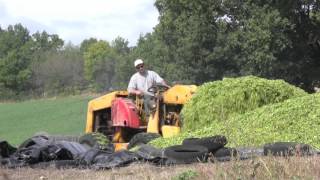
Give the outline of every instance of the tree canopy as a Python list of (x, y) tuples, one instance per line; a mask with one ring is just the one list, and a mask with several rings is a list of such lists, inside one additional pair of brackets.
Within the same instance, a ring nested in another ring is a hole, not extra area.
[[(200, 84), (210, 81), (219, 80), (225, 77), (235, 77), (247, 75), (253, 75), (270, 79), (283, 79), (310, 92), (315, 84), (320, 84), (320, 1), (312, 0), (281, 1), (277, 0), (245, 0), (241, 1), (231, 0), (204, 1), (182, 0), (156, 0), (154, 5), (159, 10), (159, 22), (150, 33), (140, 35), (135, 46), (130, 47), (128, 40), (119, 36), (110, 42), (93, 37), (83, 40), (79, 46), (67, 44), (57, 35), (44, 32), (37, 32), (31, 35), (28, 30), (20, 24), (10, 25), (6, 29), (0, 28), (0, 95), (8, 97), (19, 94), (32, 94), (36, 95), (57, 92), (90, 90), (100, 92), (126, 88), (129, 78), (135, 71), (133, 65), (135, 59), (140, 58), (144, 60), (147, 68), (155, 70), (170, 83)], [(64, 78), (73, 79), (65, 82)], [(70, 71), (77, 75), (71, 76)], [(56, 92), (51, 89), (61, 89)], [(63, 75), (54, 75), (58, 73)]]

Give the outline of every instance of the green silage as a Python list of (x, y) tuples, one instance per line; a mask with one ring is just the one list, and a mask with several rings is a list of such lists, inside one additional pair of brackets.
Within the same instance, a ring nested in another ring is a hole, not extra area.
[(212, 124), (225, 121), (229, 118), (230, 115), (237, 114), (241, 114), (246, 112), (268, 104), (278, 103), (290, 98), (303, 96), (307, 94), (306, 92), (281, 80), (269, 80), (252, 76), (245, 76), (247, 77), (233, 78), (226, 78), (220, 81), (215, 81), (206, 83), (199, 87), (194, 97), (185, 106), (182, 111), (184, 119), (184, 130), (193, 130), (205, 127)]
[(260, 146), (266, 143), (281, 141), (288, 142), (299, 142), (309, 144), (320, 149), (320, 93), (318, 93), (298, 98), (290, 99), (282, 103), (273, 104), (262, 107), (246, 113), (245, 114), (232, 117), (220, 131), (220, 133), (225, 134), (229, 141), (229, 146), (240, 146), (238, 145), (247, 146)]
[[(182, 111), (184, 119), (184, 125), (182, 133), (175, 137), (166, 139), (162, 138), (159, 138), (151, 142), (151, 144), (160, 147), (164, 147), (179, 144), (186, 138), (193, 137), (206, 137), (220, 134), (226, 136), (229, 142), (228, 146), (243, 145), (260, 145), (258, 142), (264, 143), (273, 138), (271, 138), (255, 142), (256, 143), (245, 142), (246, 136), (240, 132), (249, 132), (252, 131), (252, 138), (255, 138), (255, 132), (250, 127), (251, 124), (257, 123), (263, 125), (256, 119), (260, 119), (260, 116), (272, 116), (274, 112), (268, 112), (268, 114), (264, 115), (265, 112), (257, 112), (256, 116), (245, 122), (248, 124), (242, 124), (242, 122), (233, 118), (234, 117), (239, 117), (258, 108), (259, 109), (264, 106), (282, 102), (288, 99), (307, 96), (307, 93), (301, 89), (291, 85), (282, 80), (269, 80), (252, 76), (245, 76), (247, 77), (233, 78), (226, 78), (220, 81), (215, 81), (206, 83), (199, 87), (196, 93), (189, 102), (184, 107)], [(288, 116), (291, 112), (290, 105), (282, 111), (288, 112)], [(262, 131), (262, 129), (257, 129), (256, 131)], [(270, 125), (265, 128), (272, 128)], [(248, 129), (246, 131), (242, 129), (244, 128)]]

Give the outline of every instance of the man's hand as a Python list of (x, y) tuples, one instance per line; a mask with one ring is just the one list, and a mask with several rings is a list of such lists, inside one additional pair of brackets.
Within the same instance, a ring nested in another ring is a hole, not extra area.
[(143, 96), (143, 92), (139, 90), (136, 90), (135, 93), (137, 96)]
[(130, 89), (129, 91), (128, 89), (128, 93), (132, 95), (140, 96), (140, 97), (144, 95), (143, 91), (138, 90), (134, 89)]
[(163, 80), (161, 83), (169, 89), (170, 88), (172, 87), (170, 86), (166, 83), (167, 82)]

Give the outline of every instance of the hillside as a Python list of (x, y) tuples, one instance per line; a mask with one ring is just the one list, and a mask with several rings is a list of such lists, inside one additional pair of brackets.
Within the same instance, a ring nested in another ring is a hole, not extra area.
[(87, 106), (88, 101), (94, 97), (82, 96), (71, 96), (73, 97), (56, 98), (37, 100), (33, 100), (16, 103), (0, 103), (0, 139), (9, 141), (10, 143), (18, 145), (27, 138), (39, 132), (45, 132), (52, 134), (78, 135), (84, 132), (86, 116)]

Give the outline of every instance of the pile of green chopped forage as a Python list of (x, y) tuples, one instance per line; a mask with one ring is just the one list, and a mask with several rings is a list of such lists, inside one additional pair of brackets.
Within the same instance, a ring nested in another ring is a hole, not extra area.
[(183, 108), (182, 112), (184, 119), (184, 129), (189, 130), (195, 130), (213, 124), (225, 121), (229, 118), (230, 115), (241, 113), (241, 114), (246, 112), (268, 104), (278, 103), (290, 98), (303, 96), (308, 94), (301, 89), (291, 85), (282, 80), (269, 80), (252, 76), (245, 76), (247, 77), (233, 78), (226, 78), (221, 81), (215, 81), (206, 83), (199, 87), (194, 97)]
[[(248, 144), (243, 141), (238, 141), (239, 138), (234, 141), (229, 138), (234, 138), (232, 132), (236, 131), (241, 122), (237, 122), (236, 124), (232, 124), (234, 117), (238, 117), (248, 112), (269, 104), (280, 103), (288, 99), (293, 98), (307, 96), (307, 93), (301, 89), (291, 85), (282, 80), (269, 80), (253, 76), (245, 76), (247, 77), (233, 78), (226, 78), (221, 81), (215, 81), (203, 84), (198, 88), (196, 93), (188, 103), (183, 108), (182, 112), (184, 120), (184, 124), (182, 133), (175, 137), (165, 139), (159, 138), (151, 142), (151, 144), (160, 147), (165, 147), (178, 144), (181, 144), (182, 140), (189, 137), (205, 137), (219, 134), (227, 136), (230, 145), (258, 145), (259, 143)], [(256, 123), (262, 114), (258, 114), (255, 120)], [(236, 135), (243, 136), (240, 133)], [(265, 141), (259, 141), (262, 143)]]
[(262, 107), (246, 113), (242, 115), (237, 115), (230, 119), (220, 131), (220, 133), (225, 134), (229, 142), (230, 146), (260, 146), (266, 143), (270, 143), (279, 141), (286, 142), (296, 142), (309, 144), (319, 149), (320, 145), (320, 93), (315, 93), (304, 97), (286, 100), (282, 103), (273, 104)]

